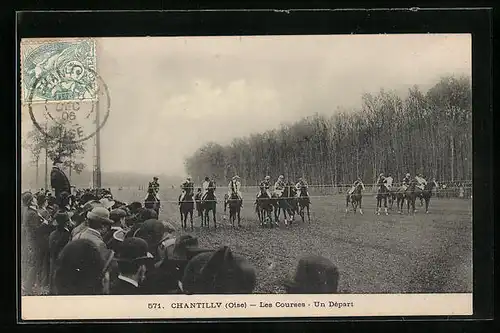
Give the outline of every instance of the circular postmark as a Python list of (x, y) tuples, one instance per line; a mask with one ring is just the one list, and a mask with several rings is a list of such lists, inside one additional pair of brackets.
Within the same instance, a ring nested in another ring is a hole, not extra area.
[[(111, 105), (108, 87), (102, 79), (94, 70), (83, 65), (79, 62), (75, 61), (66, 63), (60, 67), (40, 74), (31, 87), (27, 100), (27, 104), (30, 117), (35, 127), (49, 139), (57, 140), (63, 137), (73, 143), (85, 141), (93, 137), (101, 130), (108, 120)], [(40, 96), (43, 96), (43, 101), (40, 101)]]

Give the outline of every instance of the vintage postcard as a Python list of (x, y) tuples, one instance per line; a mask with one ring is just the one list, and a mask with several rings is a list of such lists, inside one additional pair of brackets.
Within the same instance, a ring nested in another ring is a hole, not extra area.
[(26, 320), (106, 319), (245, 318), (472, 315), (472, 169), (471, 34), (385, 34), (381, 35), (346, 35), (76, 38), (22, 39), (20, 46), (22, 196), (20, 213), (21, 319)]

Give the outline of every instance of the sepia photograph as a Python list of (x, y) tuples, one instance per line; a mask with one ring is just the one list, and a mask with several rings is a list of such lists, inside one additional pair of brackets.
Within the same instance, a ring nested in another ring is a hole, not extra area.
[[(472, 313), (473, 270), (472, 253), (472, 39), (470, 34), (325, 35), (170, 37), (26, 38), (20, 42), (21, 128), (20, 289), (23, 317), (87, 318), (105, 304), (110, 311), (118, 296), (131, 300), (120, 307), (141, 307), (145, 317), (230, 316), (233, 309), (240, 316), (283, 316), (300, 314), (333, 315), (332, 309), (351, 311), (349, 316), (365, 311), (414, 311), (424, 315), (434, 296), (450, 297), (438, 314)], [(427, 299), (398, 304), (394, 299), (361, 305), (363, 297), (416, 297), (425, 293)]]

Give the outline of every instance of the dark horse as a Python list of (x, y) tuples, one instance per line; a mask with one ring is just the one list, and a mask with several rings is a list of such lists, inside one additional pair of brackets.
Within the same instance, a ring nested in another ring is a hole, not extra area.
[(159, 201), (156, 196), (152, 191), (148, 191), (148, 194), (144, 202), (144, 207), (148, 209), (153, 209), (158, 215), (159, 216), (160, 203), (160, 199)]
[[(298, 210), (298, 201), (296, 197), (296, 190), (294, 186), (288, 183), (285, 187), (280, 197), (278, 197), (273, 193), (275, 217), (275, 221), (277, 222), (279, 221), (280, 211), (283, 211), (285, 225), (292, 224), (295, 214)], [(291, 219), (287, 220), (287, 212)]]
[(237, 217), (238, 221), (238, 227), (241, 227), (241, 219), (240, 215), (242, 203), (242, 200), (238, 197), (237, 193), (232, 192), (230, 196), (226, 192), (224, 199), (224, 213), (226, 213), (227, 204), (228, 206), (229, 204), (230, 219), (232, 226), (233, 227), (234, 227), (234, 223)]
[(214, 228), (216, 229), (217, 226), (216, 221), (216, 200), (215, 196), (214, 191), (213, 189), (209, 189), (205, 198), (201, 201), (200, 206), (202, 214), (202, 220), (201, 227), (205, 226), (209, 228), (209, 224), (210, 220), (209, 216), (209, 212), (212, 211), (213, 215)]
[(298, 199), (299, 214), (301, 217), (303, 222), (305, 221), (304, 210), (305, 208), (307, 212), (307, 214), (308, 223), (310, 223), (310, 198), (307, 191), (307, 187), (305, 186), (301, 186), (300, 191), (300, 195)]
[[(265, 188), (261, 188), (260, 193), (256, 201), (256, 212), (258, 216), (261, 226), (265, 225), (268, 220), (270, 225), (272, 227), (273, 223), (273, 219), (272, 215), (273, 209), (273, 199), (270, 198)], [(275, 223), (277, 226), (277, 221)]]
[(408, 214), (410, 211), (410, 206), (411, 204), (413, 214), (416, 212), (415, 204), (416, 198), (420, 198), (420, 199), (425, 201), (425, 207), (426, 213), (428, 213), (428, 209), (433, 190), (436, 186), (437, 188), (437, 184), (434, 180), (429, 182), (425, 185), (423, 190), (417, 187), (417, 182), (415, 179), (411, 181), (409, 186), (406, 192), (407, 202), (407, 208)]
[(400, 214), (402, 214), (403, 207), (404, 203), (407, 198), (406, 191), (405, 187), (402, 184), (401, 186), (391, 192), (392, 200), (391, 209), (395, 199), (397, 205), (397, 209)]
[(361, 215), (363, 214), (362, 207), (361, 208), (362, 202), (362, 192), (363, 186), (360, 182), (360, 184), (357, 184), (352, 193), (346, 195), (346, 213), (348, 213), (349, 209), (349, 203), (351, 203), (354, 212), (355, 214), (357, 209), (359, 206), (359, 211)]
[(382, 205), (382, 201), (383, 202), (385, 211), (385, 214), (388, 215), (387, 208), (387, 199), (389, 192), (385, 184), (381, 183), (382, 184), (378, 184), (378, 189), (376, 197), (377, 201), (377, 207), (376, 214), (380, 216), (380, 209)]
[(191, 230), (193, 230), (193, 219), (194, 205), (193, 194), (191, 193), (186, 193), (186, 194), (180, 203), (179, 208), (179, 213), (180, 211), (182, 230), (187, 229), (187, 220), (189, 214), (191, 225)]
[(202, 194), (200, 190), (195, 196), (195, 204), (198, 215), (198, 217), (202, 218), (202, 211), (201, 200)]

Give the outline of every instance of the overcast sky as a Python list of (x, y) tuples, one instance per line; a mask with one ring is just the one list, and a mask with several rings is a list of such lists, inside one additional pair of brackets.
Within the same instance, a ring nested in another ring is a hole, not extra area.
[[(471, 35), (346, 35), (340, 36), (203, 37), (174, 38), (170, 37), (106, 38), (98, 40), (98, 72), (108, 86), (111, 100), (111, 112), (107, 123), (102, 130), (102, 171), (128, 171), (184, 175), (184, 159), (208, 140), (225, 144), (237, 137), (278, 127), (283, 122), (291, 122), (316, 112), (332, 115), (338, 106), (359, 107), (363, 92), (378, 92), (380, 88), (403, 90), (414, 84), (427, 88), (445, 74), (471, 74)], [(23, 133), (31, 127), (29, 117), (23, 117)], [(87, 164), (92, 165), (92, 149), (88, 149)]]

